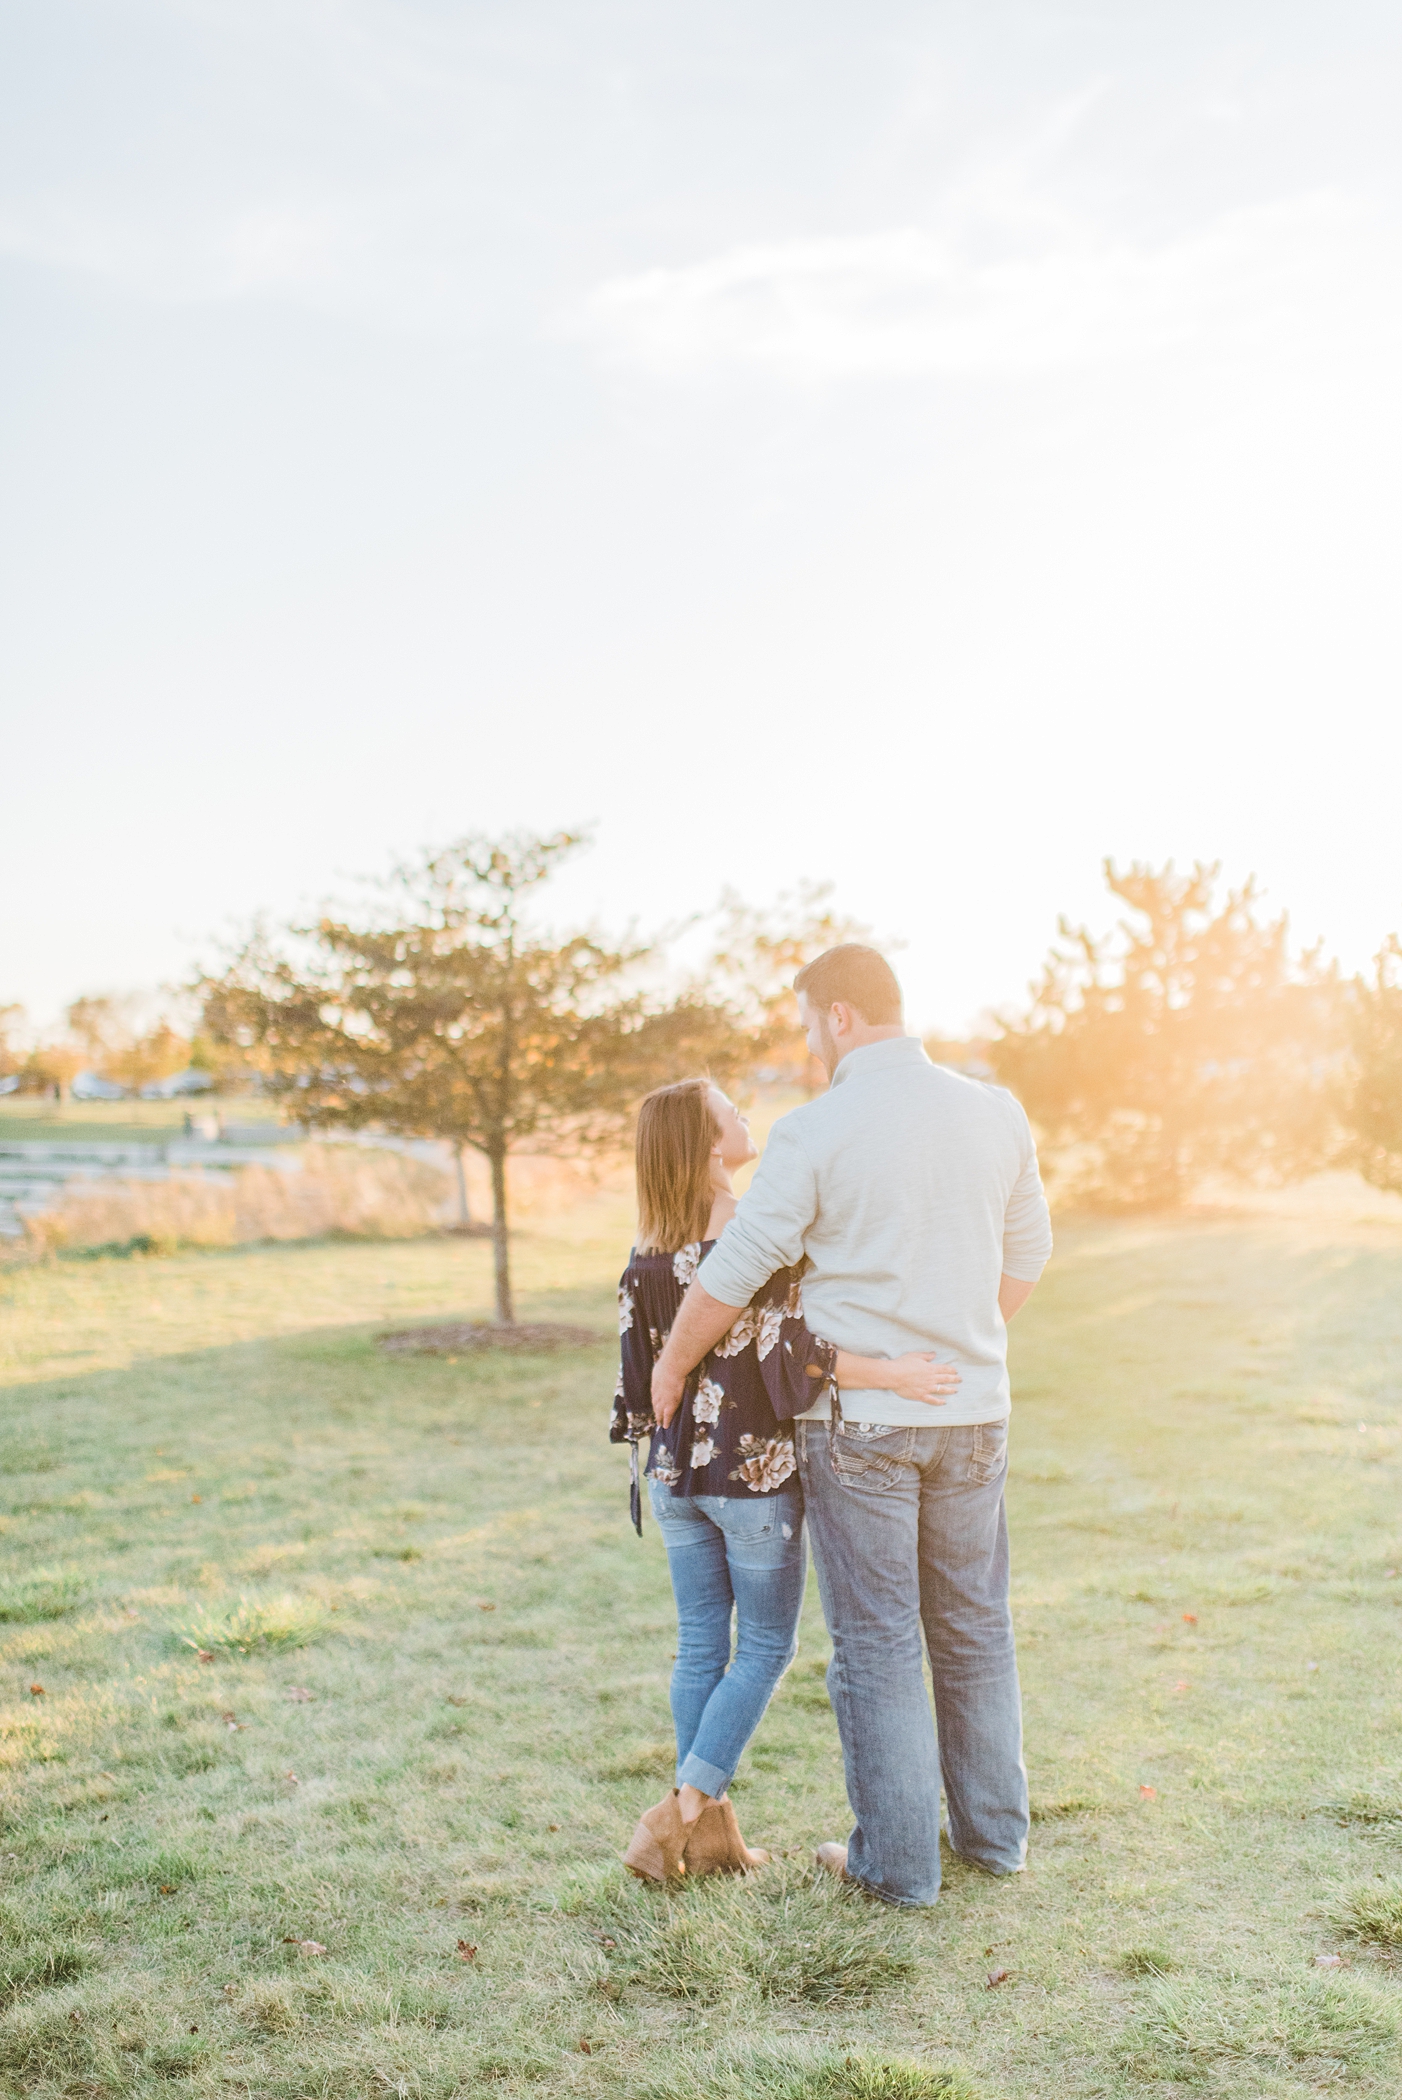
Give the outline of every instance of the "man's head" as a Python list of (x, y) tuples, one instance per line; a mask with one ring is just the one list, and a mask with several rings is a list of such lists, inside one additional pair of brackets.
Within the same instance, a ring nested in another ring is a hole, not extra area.
[(803, 968), (793, 982), (810, 1052), (819, 1057), (831, 1077), (843, 1055), (867, 1043), (904, 1035), (900, 986), (888, 963), (875, 949), (860, 943), (847, 943), (828, 950)]

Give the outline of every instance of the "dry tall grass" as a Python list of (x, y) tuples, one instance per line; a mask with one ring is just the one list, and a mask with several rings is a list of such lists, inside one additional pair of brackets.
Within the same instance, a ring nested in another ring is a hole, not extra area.
[(177, 1172), (164, 1181), (116, 1181), (73, 1185), (58, 1206), (30, 1221), (30, 1236), (42, 1249), (108, 1247), (147, 1239), (155, 1247), (193, 1246), (224, 1247), (254, 1242), (299, 1240), (338, 1233), (367, 1238), (411, 1238), (440, 1226), (452, 1192), (447, 1175), (432, 1163), (390, 1150), (336, 1145), (308, 1145), (289, 1161), (289, 1170), (254, 1163), (229, 1174), (207, 1174), (198, 1168)]
[[(459, 1209), (455, 1170), (445, 1164), (374, 1145), (311, 1143), (288, 1155), (285, 1167), (250, 1164), (231, 1173), (178, 1170), (162, 1181), (119, 1180), (71, 1184), (56, 1207), (28, 1221), (28, 1251), (42, 1253), (147, 1243), (160, 1251), (182, 1246), (224, 1247), (267, 1241), (291, 1241), (340, 1234), (358, 1238), (411, 1239), (456, 1223)], [(628, 1161), (524, 1156), (508, 1163), (509, 1206), (513, 1225), (538, 1223), (571, 1210), (600, 1191), (632, 1185)], [(471, 1217), (481, 1225), (490, 1219), (490, 1185), (486, 1163), (470, 1156), (466, 1169)]]

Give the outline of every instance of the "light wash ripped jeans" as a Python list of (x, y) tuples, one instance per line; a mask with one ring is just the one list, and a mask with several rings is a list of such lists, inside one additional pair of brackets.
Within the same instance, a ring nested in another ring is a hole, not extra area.
[[(804, 1594), (807, 1560), (802, 1497), (796, 1488), (753, 1499), (722, 1496), (674, 1497), (664, 1484), (649, 1482), (650, 1504), (666, 1548), (678, 1619), (678, 1647), (669, 1690), (677, 1743), (677, 1780), (715, 1798), (724, 1793), (782, 1675), (797, 1654), (797, 1627)], [(731, 1654), (732, 1615), (737, 1628), (734, 1658)]]
[[(826, 1680), (842, 1743), (849, 1803), (856, 1819), (848, 1844), (847, 1872), (887, 1902), (912, 1907), (934, 1903), (940, 1888), (940, 1788), (943, 1779), (950, 1843), (957, 1854), (997, 1874), (1018, 1872), (1025, 1864), (1029, 1817), (1019, 1690), (1009, 1598), (1009, 1545), (1004, 1503), (1008, 1422), (922, 1427), (799, 1420), (797, 1447), (823, 1607), (834, 1649)], [(927, 1648), (933, 1677), (934, 1718), (924, 1677), (922, 1647)]]

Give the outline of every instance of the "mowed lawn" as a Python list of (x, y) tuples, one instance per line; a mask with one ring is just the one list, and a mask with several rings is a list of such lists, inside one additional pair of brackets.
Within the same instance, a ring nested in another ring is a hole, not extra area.
[(836, 1737), (821, 1678), (828, 1649), (812, 1585), (801, 1650), (735, 1785), (745, 1831), (781, 1856), (761, 1875), (662, 1894), (630, 1882), (617, 1862), (635, 1816), (668, 1782), (671, 1603), (655, 1527), (640, 1545), (627, 1527), (625, 1459), (603, 1440), (613, 1380), (612, 1293), (629, 1221), (605, 1200), (518, 1245), (522, 1314), (597, 1326), (599, 1346), (560, 1357), (387, 1360), (373, 1339), (388, 1326), (489, 1310), (487, 1246), (474, 1241), (288, 1246), (152, 1260), (72, 1260), (0, 1273), (4, 1475), (0, 1622), (0, 1865), (4, 1865), (0, 2091), (17, 2094), (830, 2096), (1072, 2100), (1072, 2096), (1402, 2094), (1402, 1229), (1385, 1219), (1243, 1217), (1061, 1227), (1055, 1265), (1017, 1327), (1010, 1497), (1034, 1826), (1028, 1873), (998, 1882), (953, 1862), (937, 1909), (900, 1915), (813, 1877), (811, 1845), (847, 1829)]

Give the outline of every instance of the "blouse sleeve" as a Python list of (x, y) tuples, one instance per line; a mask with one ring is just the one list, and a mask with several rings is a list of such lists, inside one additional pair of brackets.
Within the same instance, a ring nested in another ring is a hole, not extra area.
[(611, 1443), (636, 1442), (656, 1426), (652, 1410), (651, 1381), (654, 1360), (651, 1339), (645, 1314), (638, 1301), (638, 1279), (631, 1265), (619, 1283), (618, 1302), (620, 1341), (620, 1363), (609, 1434)]
[(758, 1352), (761, 1375), (776, 1419), (787, 1421), (807, 1411), (830, 1388), (835, 1376), (837, 1348), (812, 1333), (803, 1317), (798, 1270), (779, 1271), (753, 1301), (758, 1318)]

